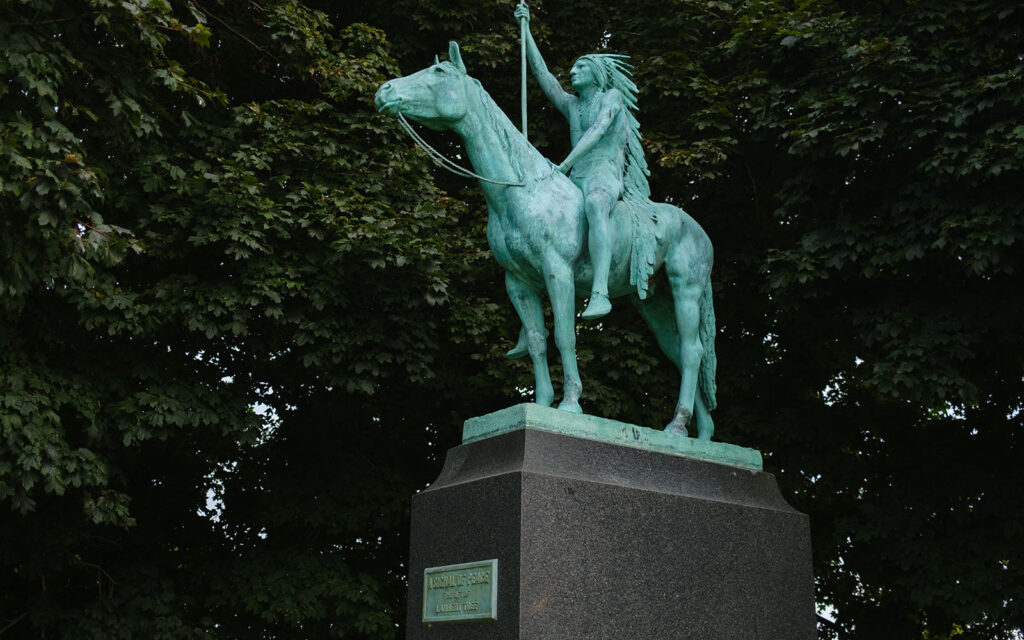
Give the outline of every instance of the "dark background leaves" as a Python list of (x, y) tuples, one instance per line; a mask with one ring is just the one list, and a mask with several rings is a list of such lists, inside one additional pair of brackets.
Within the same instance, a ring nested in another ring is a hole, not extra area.
[[(374, 113), (371, 96), (382, 80), (421, 68), (458, 38), (472, 74), (518, 119), (518, 30), (509, 0), (367, 2), (27, 0), (0, 7), (0, 314), (0, 559), (0, 635), (88, 638), (401, 638), (409, 496), (435, 478), (445, 450), (458, 442), (461, 420), (523, 400), (533, 381), (527, 363), (502, 360), (518, 329), (484, 236), (485, 209), (476, 185), (434, 170), (390, 120)], [(584, 0), (534, 5), (533, 28), (552, 70), (563, 77), (577, 55), (603, 48), (633, 55), (654, 196), (683, 206), (706, 227), (715, 242), (721, 439), (761, 449), (791, 502), (811, 515), (819, 604), (834, 607), (820, 634), (840, 638), (1010, 638), (1022, 625), (1020, 420), (1022, 403), (1021, 184), (1024, 150), (1021, 8), (998, 2), (697, 2), (638, 0), (627, 5)], [(581, 325), (579, 352), (588, 412), (646, 425), (664, 423), (677, 381), (634, 312), (622, 306), (601, 326)], [(556, 162), (569, 151), (564, 123), (530, 80), (530, 139)], [(425, 134), (454, 156), (459, 143), (449, 134)]]

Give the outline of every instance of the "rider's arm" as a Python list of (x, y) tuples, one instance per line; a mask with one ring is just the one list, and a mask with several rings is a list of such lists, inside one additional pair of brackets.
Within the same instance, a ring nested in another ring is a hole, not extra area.
[(605, 93), (601, 101), (601, 108), (598, 116), (566, 158), (558, 167), (563, 173), (567, 173), (573, 166), (577, 162), (594, 148), (605, 134), (617, 115), (623, 108), (621, 97), (617, 90), (612, 89)]
[(570, 107), (576, 97), (564, 91), (553, 74), (548, 70), (536, 44), (529, 28), (529, 10), (522, 6), (516, 10), (516, 17), (525, 16), (527, 21), (527, 27), (525, 32), (527, 59), (534, 75), (546, 96), (562, 113), (568, 117)]

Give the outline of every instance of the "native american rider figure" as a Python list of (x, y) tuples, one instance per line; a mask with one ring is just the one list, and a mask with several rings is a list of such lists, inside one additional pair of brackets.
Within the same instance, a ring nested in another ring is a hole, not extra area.
[[(590, 54), (577, 59), (570, 72), (571, 84), (579, 96), (564, 91), (553, 74), (549, 71), (527, 26), (525, 33), (527, 59), (534, 75), (545, 94), (569, 122), (572, 151), (558, 167), (581, 189), (585, 199), (585, 212), (588, 224), (588, 245), (593, 271), (593, 284), (588, 306), (582, 315), (586, 319), (598, 319), (611, 311), (608, 293), (608, 280), (611, 256), (610, 215), (619, 199), (644, 208), (650, 195), (647, 177), (649, 173), (640, 141), (638, 122), (630, 111), (636, 109), (637, 88), (629, 77), (630, 66), (625, 62), (626, 56), (610, 54)], [(516, 21), (529, 21), (529, 9), (524, 3), (515, 10)]]

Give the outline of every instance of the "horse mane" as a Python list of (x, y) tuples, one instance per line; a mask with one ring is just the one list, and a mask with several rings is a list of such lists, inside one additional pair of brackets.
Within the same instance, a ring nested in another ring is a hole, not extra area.
[(522, 179), (530, 177), (539, 177), (536, 173), (532, 176), (527, 175), (532, 161), (534, 171), (538, 165), (546, 168), (550, 163), (527, 139), (495, 101), (479, 80), (471, 76), (467, 76), (474, 88), (475, 97), (484, 107), (480, 112), (487, 120), (486, 124), (491, 126), (499, 135), (509, 153), (507, 154), (509, 162), (518, 176)]

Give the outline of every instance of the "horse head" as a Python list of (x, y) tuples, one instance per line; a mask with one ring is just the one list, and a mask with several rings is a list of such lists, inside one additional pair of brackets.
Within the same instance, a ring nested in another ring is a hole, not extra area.
[(381, 86), (375, 96), (375, 103), (380, 112), (390, 115), (403, 115), (428, 127), (437, 130), (452, 129), (466, 114), (470, 91), (473, 81), (468, 75), (457, 43), (451, 41), (449, 51), (450, 61), (440, 62), (436, 57), (433, 65), (416, 73), (388, 81)]

